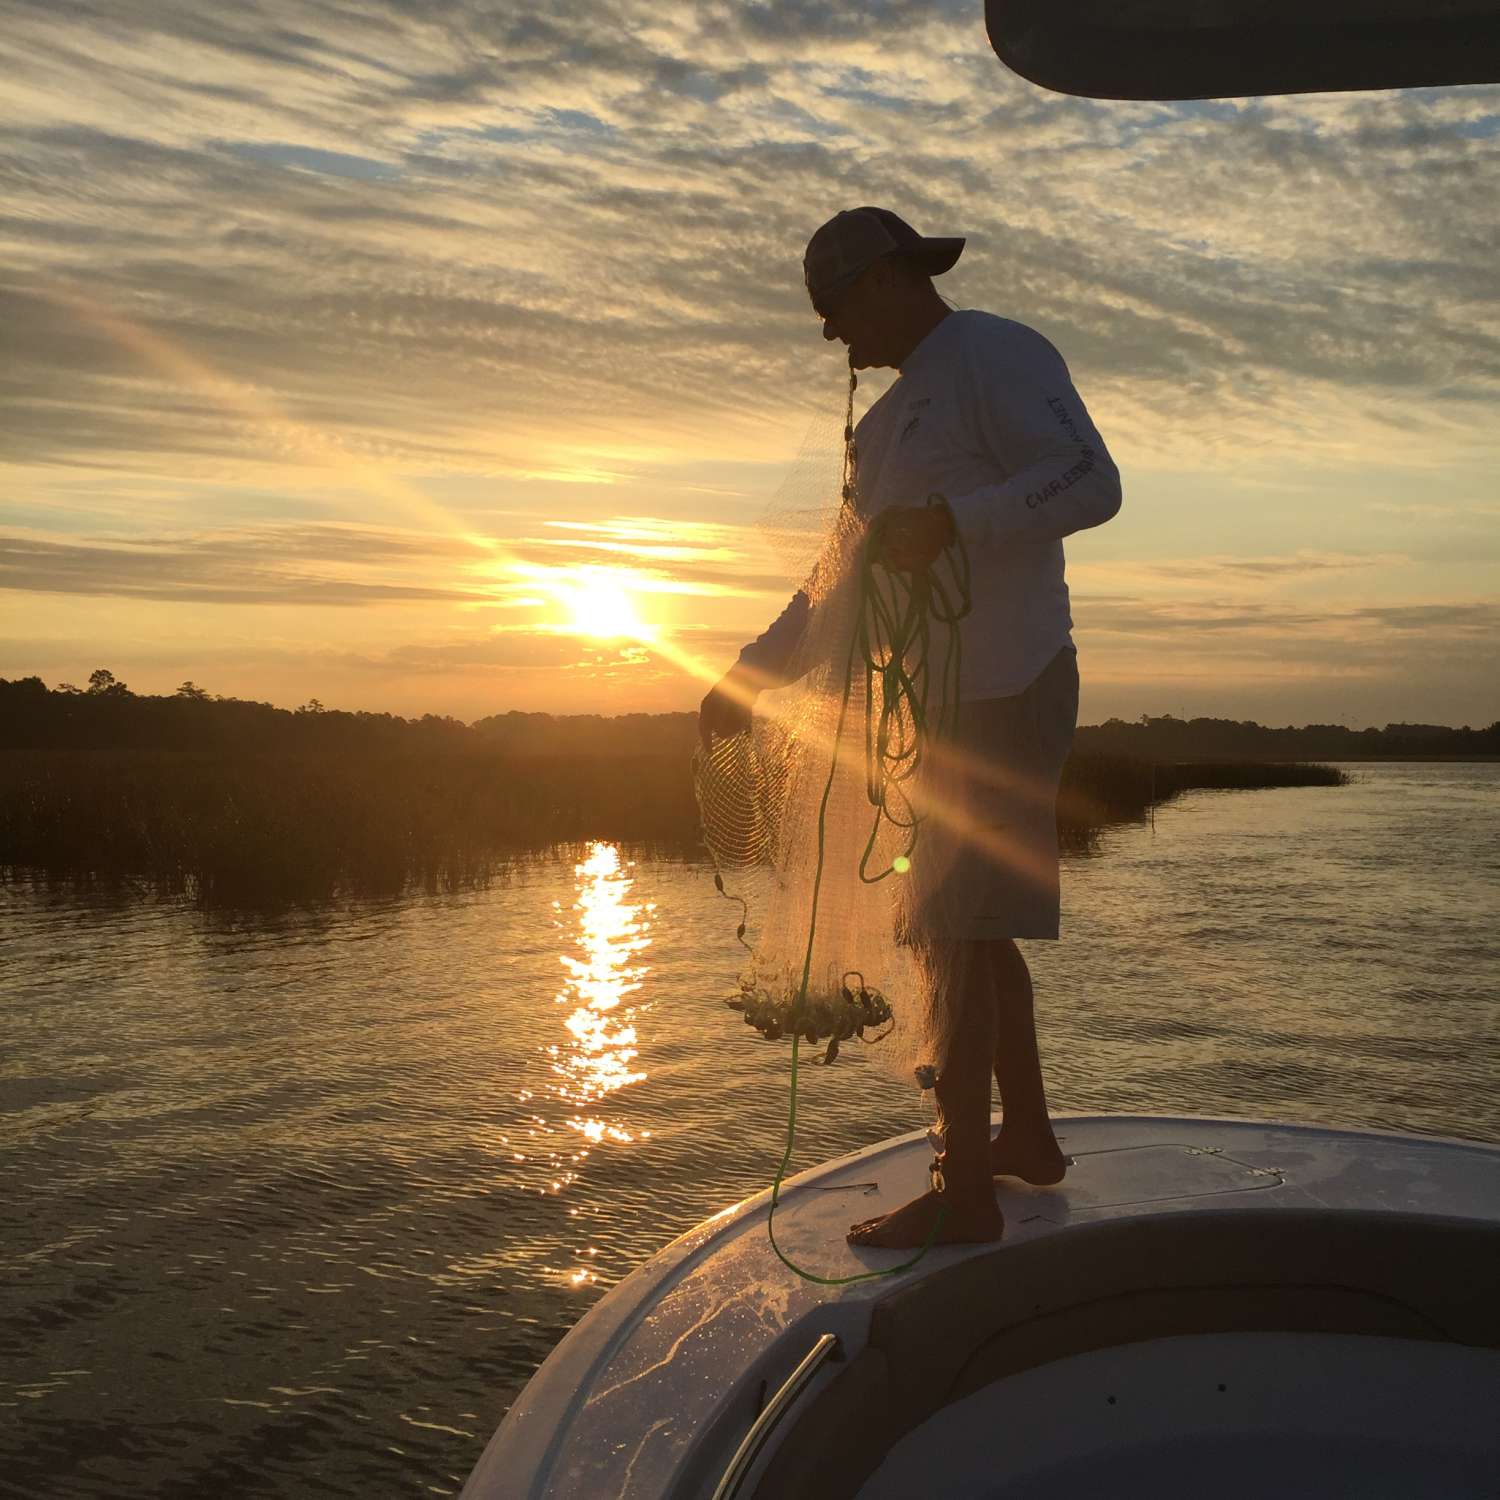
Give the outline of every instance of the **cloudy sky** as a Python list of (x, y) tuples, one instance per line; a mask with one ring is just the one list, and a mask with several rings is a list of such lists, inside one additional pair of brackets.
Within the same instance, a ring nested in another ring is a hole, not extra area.
[(845, 376), (806, 305), (798, 262), (808, 233), (840, 206), (891, 205), (925, 232), (970, 236), (947, 296), (1034, 324), (1060, 347), (1125, 476), (1122, 514), (1067, 544), (1087, 720), (1173, 711), (1295, 722), (1489, 722), (1500, 715), (1494, 640), (1500, 620), (1500, 307), (1493, 261), (1500, 238), (1500, 87), (1167, 106), (1053, 97), (1006, 72), (987, 47), (979, 1), (838, 0), (303, 3), (299, 0), (0, 0), (0, 676), (80, 681), (104, 664), (140, 691), (169, 691), (185, 678), (233, 696), (474, 717), (511, 708), (606, 712), (684, 708), (785, 602), (796, 568), (771, 519), (826, 494)]

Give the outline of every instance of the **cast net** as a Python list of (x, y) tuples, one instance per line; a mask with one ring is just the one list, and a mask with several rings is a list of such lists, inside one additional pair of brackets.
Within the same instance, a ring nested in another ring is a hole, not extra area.
[(890, 571), (879, 562), (882, 521), (860, 512), (852, 426), (853, 374), (842, 449), (843, 478), (806, 449), (769, 522), (786, 556), (806, 564), (801, 585), (810, 602), (807, 623), (780, 685), (760, 693), (748, 732), (714, 740), (695, 760), (695, 782), (705, 838), (715, 862), (718, 888), (741, 905), (738, 932), (747, 954), (731, 1004), (763, 1036), (824, 1044), (828, 1063), (851, 1038), (866, 1042), (898, 1074), (927, 1086), (943, 1065), (952, 1024), (956, 945), (945, 936), (943, 874), (951, 839), (934, 837), (926, 777), (931, 745), (947, 733), (958, 700), (959, 620), (969, 607), (966, 562), (957, 543), (917, 573)]

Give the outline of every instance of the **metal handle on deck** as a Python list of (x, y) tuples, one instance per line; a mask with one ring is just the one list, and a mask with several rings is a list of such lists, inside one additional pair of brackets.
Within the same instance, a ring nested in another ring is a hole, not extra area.
[(824, 1333), (764, 1407), (743, 1439), (713, 1494), (713, 1500), (733, 1500), (777, 1424), (798, 1398), (824, 1363), (838, 1352), (839, 1340), (835, 1334)]

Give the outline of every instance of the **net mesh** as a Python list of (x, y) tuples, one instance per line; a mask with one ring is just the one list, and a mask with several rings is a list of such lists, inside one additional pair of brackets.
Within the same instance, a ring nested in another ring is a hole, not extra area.
[(782, 686), (760, 693), (748, 732), (716, 740), (695, 761), (695, 780), (705, 839), (715, 860), (719, 889), (741, 905), (738, 932), (747, 954), (731, 1003), (763, 1036), (826, 1043), (827, 1062), (853, 1037), (863, 1041), (898, 1075), (927, 1084), (942, 1066), (953, 1027), (946, 999), (954, 993), (955, 944), (943, 937), (941, 843), (927, 832), (922, 775), (931, 738), (943, 731), (957, 702), (958, 618), (966, 607), (967, 582), (952, 554), (924, 575), (894, 574), (873, 561), (880, 525), (861, 514), (855, 479), (851, 405), (844, 427), (843, 472), (803, 454), (769, 521), (786, 558), (812, 560), (801, 583), (812, 607)]

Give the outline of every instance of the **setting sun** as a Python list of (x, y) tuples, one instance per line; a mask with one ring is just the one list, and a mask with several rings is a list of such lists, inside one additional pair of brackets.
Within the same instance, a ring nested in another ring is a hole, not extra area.
[(570, 613), (564, 628), (573, 633), (603, 640), (625, 637), (638, 640), (648, 640), (654, 638), (655, 628), (641, 618), (629, 586), (620, 576), (604, 570), (591, 570), (566, 583), (553, 583), (553, 592)]

